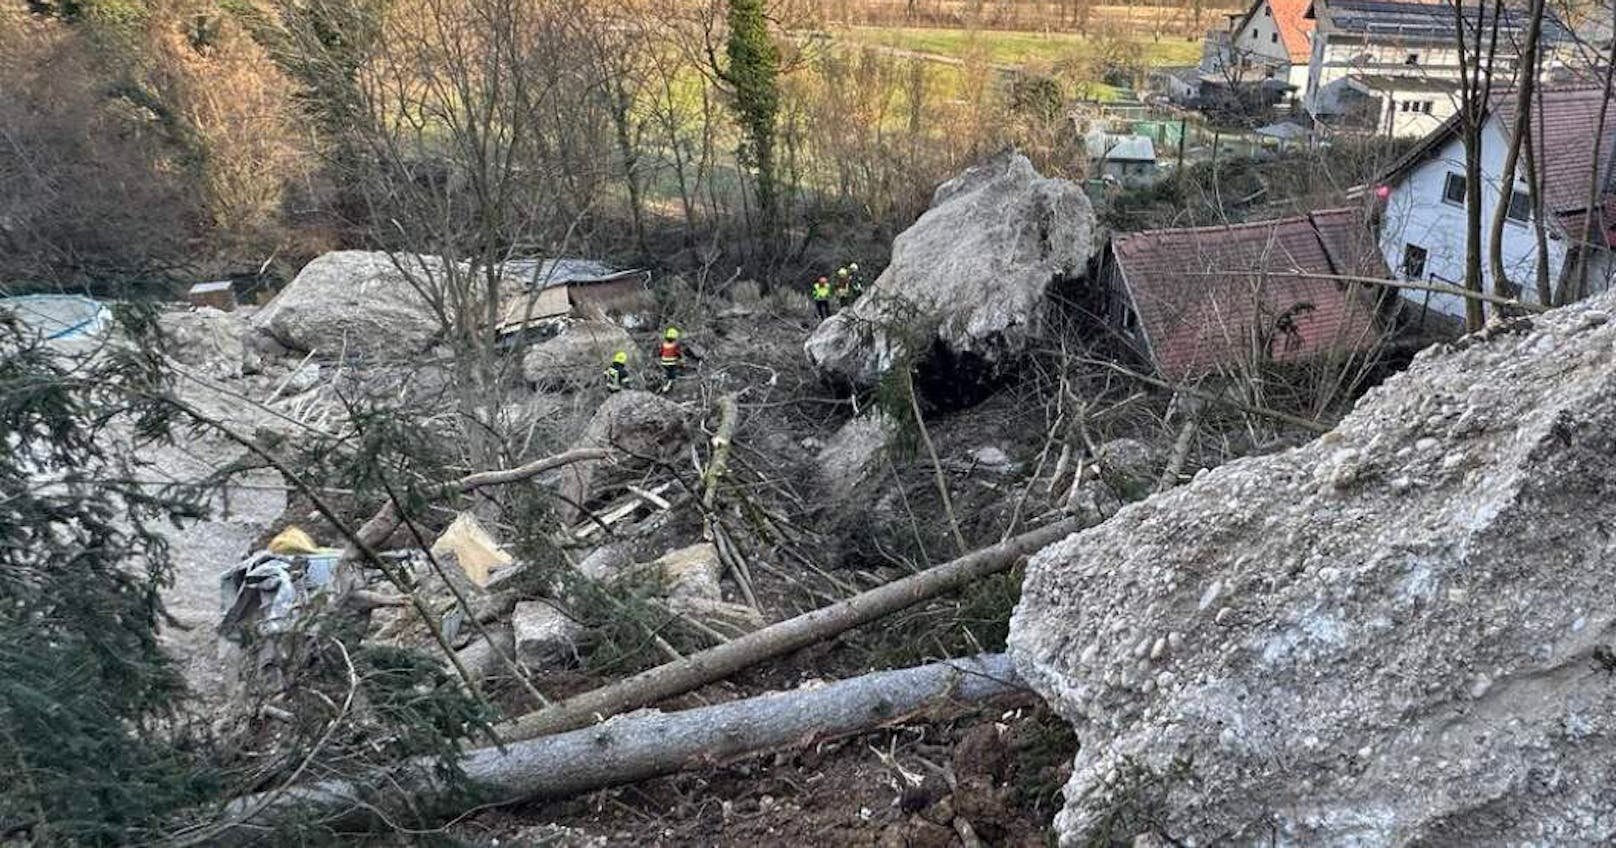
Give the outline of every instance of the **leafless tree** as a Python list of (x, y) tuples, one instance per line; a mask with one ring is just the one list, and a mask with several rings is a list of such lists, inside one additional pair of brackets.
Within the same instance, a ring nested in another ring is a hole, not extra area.
[[(1464, 285), (1469, 291), (1484, 291), (1482, 202), (1484, 133), (1492, 98), (1494, 65), (1497, 59), (1504, 8), (1503, 0), (1474, 0), (1474, 5), (1467, 5), (1465, 0), (1450, 0), (1458, 64), (1460, 137), (1463, 145), (1466, 185), (1472, 188), (1466, 193), (1466, 249), (1464, 267)], [(1480, 329), (1486, 319), (1480, 300), (1466, 298), (1466, 324), (1472, 330)]]

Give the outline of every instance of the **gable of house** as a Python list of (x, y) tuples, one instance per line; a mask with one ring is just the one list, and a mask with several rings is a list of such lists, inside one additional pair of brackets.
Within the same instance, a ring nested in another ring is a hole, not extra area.
[(1360, 214), (1354, 210), (1331, 210), (1306, 216), (1228, 226), (1148, 231), (1115, 237), (1111, 254), (1154, 364), (1167, 378), (1184, 379), (1241, 366), (1260, 349), (1272, 360), (1290, 362), (1368, 349), (1380, 339), (1371, 295), (1360, 285), (1330, 279), (1336, 276), (1385, 276), (1385, 267)]
[[(1590, 240), (1596, 247), (1616, 248), (1616, 218), (1605, 213), (1616, 208), (1616, 101), (1606, 108), (1601, 125), (1600, 104), (1605, 95), (1602, 84), (1586, 82), (1540, 85), (1531, 123), (1531, 138), (1539, 168), (1539, 188), (1548, 224), (1569, 238), (1580, 240), (1587, 209), (1590, 181), (1597, 167), (1599, 175)], [(1461, 116), (1456, 113), (1390, 167), (1376, 184), (1393, 187), (1403, 184), (1417, 168), (1441, 156), (1443, 150), (1458, 137)], [(1491, 138), (1507, 141), (1516, 118), (1516, 94), (1513, 89), (1494, 92), (1485, 115)], [(1517, 172), (1517, 182), (1526, 181), (1524, 163)], [(1500, 174), (1486, 174), (1489, 183), (1495, 183)]]
[(1305, 15), (1311, 0), (1267, 0), (1277, 28), (1279, 36), (1293, 64), (1305, 64), (1309, 61), (1311, 50), (1310, 38), (1314, 30), (1314, 21)]
[(1313, 21), (1305, 16), (1310, 0), (1255, 0), (1245, 13), (1236, 20), (1230, 30), (1229, 45), (1241, 54), (1252, 54), (1296, 64), (1307, 64), (1311, 49), (1309, 38), (1313, 30)]

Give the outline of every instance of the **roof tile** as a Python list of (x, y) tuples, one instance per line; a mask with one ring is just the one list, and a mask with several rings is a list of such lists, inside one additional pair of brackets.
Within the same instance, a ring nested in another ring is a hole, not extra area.
[(1380, 337), (1371, 301), (1360, 285), (1295, 275), (1388, 276), (1368, 230), (1356, 210), (1330, 210), (1307, 216), (1227, 226), (1149, 231), (1116, 237), (1112, 248), (1162, 374), (1179, 380), (1240, 365), (1261, 345), (1275, 361), (1301, 361), (1326, 353), (1364, 351)]

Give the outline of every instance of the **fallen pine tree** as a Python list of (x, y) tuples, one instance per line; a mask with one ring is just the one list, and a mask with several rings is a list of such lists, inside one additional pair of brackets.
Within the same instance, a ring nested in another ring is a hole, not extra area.
[(964, 586), (983, 577), (1009, 569), (1018, 560), (1085, 527), (1082, 519), (1068, 518), (794, 618), (779, 622), (699, 653), (658, 666), (602, 688), (585, 692), (518, 718), (499, 728), (499, 737), (509, 743), (584, 726), (622, 712), (647, 706), (726, 678), (746, 668), (829, 639), (854, 628)]
[(231, 801), (216, 821), (175, 838), (177, 844), (243, 844), (261, 839), (272, 829), (302, 827), (328, 832), (351, 832), (382, 826), (426, 826), (481, 807), (566, 797), (758, 753), (803, 747), (821, 740), (876, 729), (939, 706), (980, 701), (1025, 690), (1006, 655), (996, 654), (865, 675), (817, 687), (770, 693), (732, 702), (673, 713), (647, 712), (624, 715), (595, 726), (498, 747), (473, 750), (462, 757), (465, 787), (446, 782), (434, 769), (432, 760), (419, 760), (357, 780), (331, 780), (288, 787)]

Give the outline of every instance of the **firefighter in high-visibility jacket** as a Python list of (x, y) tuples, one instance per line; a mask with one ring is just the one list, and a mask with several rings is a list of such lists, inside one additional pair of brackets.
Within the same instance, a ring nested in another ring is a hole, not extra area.
[(618, 393), (628, 387), (630, 380), (629, 372), (627, 364), (629, 355), (624, 351), (618, 351), (614, 355), (611, 363), (604, 374), (607, 391), (613, 394)]
[(821, 276), (813, 284), (811, 290), (811, 298), (813, 302), (817, 318), (822, 321), (830, 316), (829, 303), (832, 291), (831, 286), (826, 277)]
[(680, 342), (680, 334), (676, 328), (668, 327), (664, 333), (663, 339), (658, 349), (658, 361), (663, 370), (665, 380), (661, 390), (667, 392), (682, 369), (687, 359), (699, 362), (700, 358), (696, 352)]
[(837, 269), (834, 291), (839, 309), (844, 309), (852, 303), (852, 283), (849, 268), (845, 266)]

